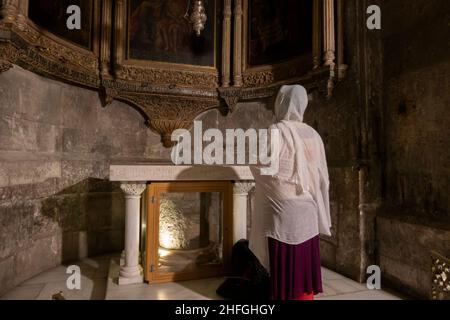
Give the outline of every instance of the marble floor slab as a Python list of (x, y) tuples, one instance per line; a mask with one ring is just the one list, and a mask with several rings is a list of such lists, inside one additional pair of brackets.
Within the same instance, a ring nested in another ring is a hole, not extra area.
[[(86, 259), (73, 264), (79, 266), (81, 270), (81, 290), (69, 290), (66, 284), (68, 276), (67, 272), (67, 265), (57, 267), (42, 273), (26, 281), (19, 286), (4, 295), (0, 299), (5, 300), (51, 300), (53, 295), (61, 291), (66, 300), (191, 300), (218, 300), (222, 298), (216, 294), (216, 290), (225, 278), (217, 278), (151, 285), (141, 284), (122, 286), (117, 285), (117, 278), (119, 271), (119, 259), (115, 256), (104, 256), (102, 257)], [(365, 286), (323, 267), (322, 272), (324, 292), (316, 297), (316, 300), (401, 300), (398, 296), (383, 290), (370, 290)]]

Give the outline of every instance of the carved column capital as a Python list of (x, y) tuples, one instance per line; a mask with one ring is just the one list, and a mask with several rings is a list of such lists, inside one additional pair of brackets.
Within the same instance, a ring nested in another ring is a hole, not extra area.
[(233, 188), (233, 243), (237, 243), (240, 239), (247, 239), (247, 223), (248, 207), (249, 193), (255, 185), (254, 181), (235, 181)]
[(248, 195), (249, 192), (255, 187), (255, 183), (252, 181), (238, 181), (240, 182), (235, 182), (233, 188), (233, 193), (236, 195)]
[(122, 191), (124, 192), (126, 197), (140, 197), (141, 195), (145, 190), (147, 186), (146, 184), (142, 183), (141, 184), (137, 183), (122, 183), (121, 186)]

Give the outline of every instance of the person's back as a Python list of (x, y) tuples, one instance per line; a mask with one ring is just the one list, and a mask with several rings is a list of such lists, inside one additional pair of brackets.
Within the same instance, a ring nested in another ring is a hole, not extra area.
[[(318, 250), (319, 233), (330, 235), (330, 219), (328, 193), (329, 181), (324, 146), (320, 135), (311, 127), (303, 123), (303, 115), (307, 105), (307, 94), (303, 87), (297, 86), (284, 86), (280, 92), (275, 107), (278, 123), (272, 126), (269, 131), (278, 130), (278, 171), (272, 175), (262, 175), (263, 167), (251, 167), (256, 183), (255, 208), (252, 219), (252, 226), (250, 240), (250, 248), (265, 267), (273, 273), (278, 273), (279, 266), (274, 259), (275, 254), (269, 255), (269, 251), (298, 250), (297, 255), (291, 255), (289, 259), (300, 259), (297, 263), (303, 263), (304, 259), (299, 258), (299, 253), (314, 246), (314, 265), (319, 267), (312, 275), (315, 282), (320, 283), (313, 291), (317, 294), (321, 289), (320, 274), (320, 261)], [(287, 284), (286, 288), (291, 288), (294, 293), (285, 294), (273, 292), (273, 297), (292, 298), (297, 293), (305, 289), (294, 288)]]

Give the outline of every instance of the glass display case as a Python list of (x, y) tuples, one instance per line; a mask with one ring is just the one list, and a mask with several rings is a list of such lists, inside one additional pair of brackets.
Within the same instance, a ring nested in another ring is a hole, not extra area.
[(232, 224), (231, 215), (232, 191), (231, 182), (172, 182), (170, 183), (156, 183), (149, 185), (147, 193), (148, 209), (147, 221), (146, 270), (146, 280), (151, 283), (195, 279), (223, 275), (226, 270), (230, 256), (231, 242), (231, 228)]

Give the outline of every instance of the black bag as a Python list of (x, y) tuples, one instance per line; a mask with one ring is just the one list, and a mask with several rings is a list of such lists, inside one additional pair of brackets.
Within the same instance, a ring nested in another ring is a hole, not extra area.
[(268, 300), (270, 296), (270, 283), (269, 274), (249, 248), (249, 242), (246, 240), (241, 240), (233, 246), (231, 261), (231, 274), (221, 286), (216, 290), (217, 294), (226, 299), (235, 300)]

